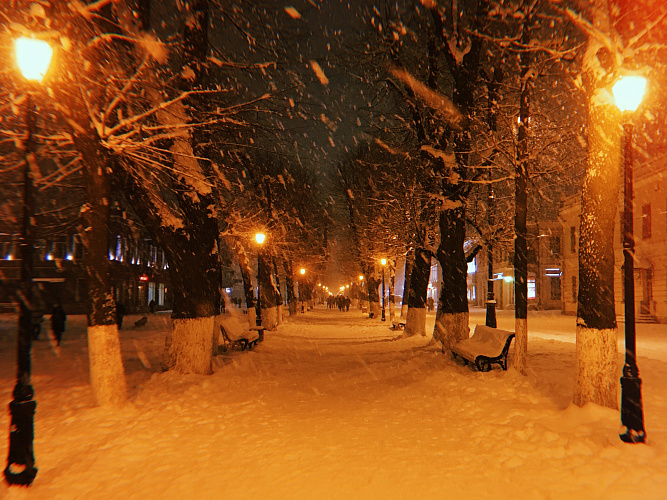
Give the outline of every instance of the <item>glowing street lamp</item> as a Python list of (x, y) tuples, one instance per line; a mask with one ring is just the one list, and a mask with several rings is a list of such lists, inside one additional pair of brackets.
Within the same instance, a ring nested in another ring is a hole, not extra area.
[(623, 225), (624, 278), (625, 322), (625, 362), (621, 379), (622, 396), (621, 401), (621, 430), (620, 437), (624, 442), (633, 443), (645, 442), (646, 434), (644, 427), (641, 385), (636, 359), (634, 272), (633, 197), (633, 154), (632, 143), (634, 132), (632, 114), (640, 104), (646, 87), (646, 79), (638, 76), (626, 76), (620, 78), (612, 89), (617, 107), (625, 114), (624, 128), (624, 202)]
[[(33, 239), (31, 221), (34, 212), (32, 171), (37, 169), (34, 147), (34, 131), (36, 120), (36, 114), (32, 100), (30, 88), (26, 93), (24, 118), (27, 134), (24, 144), (25, 157), (21, 249), (21, 276), (22, 298), (19, 302), (19, 319), (17, 349), (17, 378), (12, 400), (9, 406), (11, 418), (9, 450), (6, 468), (4, 474), (8, 484), (30, 485), (37, 474), (33, 449), (35, 401), (33, 388), (31, 384), (32, 314)], [(15, 41), (15, 53), (17, 65), (23, 76), (29, 83), (34, 81), (40, 83), (44, 77), (50, 64), (53, 51), (46, 41), (22, 37)]]
[[(304, 282), (299, 282), (299, 298), (301, 302), (301, 312), (305, 314), (305, 310), (303, 296), (301, 288), (303, 283)], [(299, 273), (303, 276), (305, 276), (306, 272), (306, 268), (300, 268)]]
[(25, 37), (21, 37), (15, 40), (15, 52), (17, 64), (23, 76), (27, 80), (41, 82), (45, 76), (49, 68), (53, 54), (53, 49), (46, 41)]
[(385, 269), (384, 269), (387, 263), (387, 259), (383, 258), (382, 260), (381, 258), (382, 272), (382, 304), (381, 321), (385, 321), (386, 320), (385, 315)]
[[(257, 277), (258, 290), (257, 294), (256, 309), (256, 327), (262, 327), (261, 310), (261, 281), (260, 279), (261, 275), (260, 271), (261, 265), (261, 249), (266, 237), (265, 233), (255, 233), (255, 240), (258, 245)], [(260, 340), (262, 337), (263, 332), (260, 329)]]

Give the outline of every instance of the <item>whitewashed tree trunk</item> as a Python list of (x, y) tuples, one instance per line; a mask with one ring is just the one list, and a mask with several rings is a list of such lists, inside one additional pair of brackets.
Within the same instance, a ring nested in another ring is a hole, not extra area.
[(265, 330), (273, 331), (277, 329), (278, 325), (278, 306), (267, 308), (262, 308), (261, 312), (262, 318), (262, 325)]
[(617, 394), (618, 390), (618, 375), (617, 329), (597, 330), (578, 325), (576, 331), (576, 353), (577, 363), (576, 370), (577, 376), (573, 401), (577, 406), (582, 406), (589, 402), (617, 410), (618, 406)]
[(375, 301), (371, 301), (370, 304), (370, 308), (369, 312), (371, 315), (372, 313), (374, 318), (378, 318), (378, 320), (381, 316), (381, 307), (380, 303)]
[[(582, 205), (578, 254), (579, 270), (579, 286), (577, 306), (577, 378), (572, 401), (580, 407), (590, 402), (613, 408), (618, 408), (617, 398), (618, 374), (616, 370), (617, 332), (614, 297), (614, 234), (621, 180), (621, 145), (622, 129), (620, 112), (613, 102), (605, 84), (609, 72), (615, 69), (607, 63), (616, 59), (616, 54), (602, 43), (598, 37), (590, 36), (583, 59), (582, 78), (587, 95), (587, 163), (582, 192)], [(599, 0), (591, 1), (593, 27), (606, 35), (615, 30), (610, 24), (608, 4)]]
[(91, 383), (96, 402), (102, 406), (121, 406), (127, 401), (127, 392), (125, 376), (123, 367), (117, 325), (94, 325), (87, 328)]
[(168, 339), (166, 364), (168, 368), (184, 374), (191, 373), (203, 375), (208, 375), (212, 373), (211, 353), (213, 352), (214, 322), (214, 316), (182, 319), (172, 319), (171, 339)]
[(527, 360), (527, 318), (515, 318), (515, 328), (514, 351), (514, 359), (513, 366), (518, 372), (525, 375), (526, 374)]
[(438, 313), (436, 316), (433, 338), (442, 344), (442, 352), (445, 353), (457, 342), (469, 337), (469, 312), (462, 312), (460, 313)]
[(426, 335), (426, 328), (425, 324), (426, 320), (426, 308), (411, 307), (408, 310), (406, 305), (407, 311), (405, 329), (405, 335), (410, 336), (418, 334), (424, 336)]

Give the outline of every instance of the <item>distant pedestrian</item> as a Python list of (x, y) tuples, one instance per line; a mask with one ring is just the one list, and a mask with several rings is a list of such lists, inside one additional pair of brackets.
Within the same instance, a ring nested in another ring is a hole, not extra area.
[(123, 319), (126, 313), (125, 307), (122, 303), (118, 302), (116, 305), (116, 320), (117, 326), (119, 330), (122, 328)]
[(152, 298), (148, 305), (149, 309), (149, 312), (152, 314), (156, 313), (155, 312), (156, 303), (155, 302)]
[(54, 308), (51, 314), (51, 326), (52, 330), (56, 343), (56, 345), (60, 345), (62, 338), (62, 336), (65, 330), (66, 314), (63, 308), (60, 303), (57, 303)]

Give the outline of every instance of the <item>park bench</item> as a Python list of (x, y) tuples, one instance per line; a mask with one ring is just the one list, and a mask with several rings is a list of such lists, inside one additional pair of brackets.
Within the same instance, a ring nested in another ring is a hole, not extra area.
[(231, 316), (221, 320), (220, 329), (223, 342), (220, 347), (224, 352), (230, 347), (239, 346), (241, 350), (252, 349), (259, 341), (261, 333), (263, 333), (264, 328), (260, 326), (249, 327), (245, 321), (238, 321), (235, 317)]
[(474, 363), (478, 370), (482, 372), (490, 371), (493, 363), (499, 364), (503, 370), (507, 370), (507, 357), (510, 345), (515, 334), (511, 332), (481, 325), (477, 325), (472, 337), (458, 342), (450, 349), (454, 357), (461, 356), (465, 364), (469, 362)]
[(405, 327), (406, 323), (406, 319), (404, 318), (399, 318), (394, 320), (393, 320), (392, 324), (394, 330), (403, 330)]

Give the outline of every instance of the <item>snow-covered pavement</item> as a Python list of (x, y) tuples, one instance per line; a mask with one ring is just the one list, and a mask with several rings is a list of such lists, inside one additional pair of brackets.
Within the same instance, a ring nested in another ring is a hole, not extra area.
[[(127, 317), (121, 340), (132, 404), (120, 410), (95, 408), (89, 386), (84, 317), (70, 316), (60, 352), (41, 340), (33, 348), (33, 383), (38, 404), (35, 420), (35, 451), (39, 473), (31, 488), (0, 486), (1, 499), (325, 499), (524, 498), (529, 499), (665, 498), (667, 490), (667, 325), (638, 325), (638, 363), (642, 379), (648, 445), (627, 445), (618, 440), (619, 412), (591, 405), (584, 408), (571, 406), (575, 358), (574, 319), (551, 312), (529, 313), (529, 374), (523, 377), (511, 369), (480, 373), (453, 360), (425, 337), (402, 338), (380, 321), (365, 319), (357, 309), (344, 313), (322, 307), (287, 320), (253, 351), (232, 350), (217, 357), (213, 376), (184, 376), (159, 370), (159, 359), (170, 320), (167, 314), (151, 315), (146, 327), (132, 328), (134, 317)], [(0, 402), (10, 403), (15, 373), (15, 317), (0, 314)], [(500, 311), (499, 327), (513, 330), (513, 313)], [(8, 411), (0, 412), (0, 428), (10, 431)], [(484, 321), (483, 311), (472, 311), (471, 326)], [(8, 439), (0, 436), (0, 456), (6, 460)], [(432, 331), (434, 317), (429, 314), (427, 331)], [(619, 378), (623, 344), (619, 345)]]

